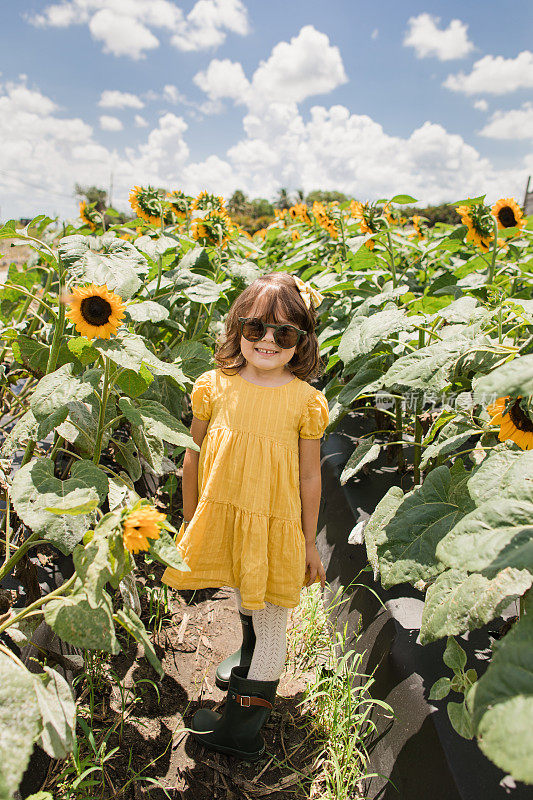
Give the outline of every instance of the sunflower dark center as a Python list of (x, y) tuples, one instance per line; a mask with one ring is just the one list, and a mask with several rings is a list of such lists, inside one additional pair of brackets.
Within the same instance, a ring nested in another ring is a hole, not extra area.
[(107, 324), (112, 314), (112, 308), (108, 301), (97, 295), (82, 299), (80, 308), (82, 316), (87, 323), (93, 326), (101, 326)]
[(520, 405), (520, 400), (516, 400), (509, 410), (509, 415), (516, 428), (523, 432), (533, 433), (533, 421), (525, 414)]
[(516, 225), (516, 218), (514, 212), (512, 208), (508, 206), (503, 206), (498, 213), (498, 218), (501, 224), (504, 228), (513, 227)]

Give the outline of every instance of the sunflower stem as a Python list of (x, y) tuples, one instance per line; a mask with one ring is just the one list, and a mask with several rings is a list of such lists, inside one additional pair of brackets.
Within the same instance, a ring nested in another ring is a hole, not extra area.
[[(397, 438), (401, 440), (403, 436), (402, 400), (396, 397), (395, 402), (395, 414)], [(404, 470), (404, 462), (403, 445), (401, 443), (398, 450), (398, 470), (401, 474)]]
[(487, 285), (491, 285), (493, 282), (495, 269), (497, 249), (497, 241), (498, 225), (497, 220), (493, 217), (494, 236), (493, 241), (492, 253), (492, 257), (487, 279)]
[(58, 254), (59, 299), (59, 311), (56, 323), (50, 352), (46, 370), (46, 375), (55, 371), (60, 348), (63, 337), (65, 322), (65, 304), (62, 298), (65, 288), (65, 272), (61, 258)]
[(394, 257), (394, 252), (390, 235), (389, 231), (387, 229), (387, 238), (389, 246), (390, 258), (391, 258), (390, 262), (390, 266), (392, 274), (393, 288), (396, 288), (397, 284), (396, 267)]
[(162, 254), (160, 254), (158, 260), (158, 268), (157, 283), (155, 292), (156, 296), (159, 290), (162, 274), (162, 265), (163, 259)]
[(105, 415), (109, 392), (110, 360), (107, 356), (104, 356), (105, 362), (104, 381), (99, 413), (98, 427), (94, 453), (93, 458), (93, 463), (97, 466), (99, 465), (104, 427)]
[(0, 633), (8, 627), (28, 615), (29, 612), (40, 607), (55, 598), (62, 596), (64, 592), (72, 586), (78, 577), (76, 572), (73, 576), (56, 589), (43, 597), (40, 598), (16, 615), (8, 620), (0, 626)]

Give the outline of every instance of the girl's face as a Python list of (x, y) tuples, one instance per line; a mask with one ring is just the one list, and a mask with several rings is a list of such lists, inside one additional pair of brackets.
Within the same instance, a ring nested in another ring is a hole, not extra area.
[[(257, 342), (251, 342), (241, 336), (240, 341), (240, 346), (242, 354), (248, 363), (261, 372), (277, 373), (281, 374), (296, 351), (296, 347), (286, 349), (279, 346), (274, 339), (274, 332), (272, 328), (267, 327), (263, 339)], [(249, 317), (260, 317), (255, 305), (246, 316)], [(283, 323), (294, 324), (290, 319), (276, 319), (276, 323), (283, 324)]]

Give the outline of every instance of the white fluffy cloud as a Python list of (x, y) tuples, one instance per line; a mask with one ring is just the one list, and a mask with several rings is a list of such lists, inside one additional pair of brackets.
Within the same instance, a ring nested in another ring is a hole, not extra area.
[(506, 94), (521, 88), (533, 88), (533, 53), (527, 50), (522, 52), (514, 59), (488, 55), (475, 62), (469, 75), (462, 72), (455, 75), (449, 75), (443, 84), (447, 89), (468, 94), (482, 93), (497, 94)]
[(489, 109), (488, 103), (485, 99), (481, 98), (481, 99), (476, 100), (473, 104), (476, 109), (483, 112), (485, 112)]
[(280, 42), (274, 47), (270, 56), (266, 62), (261, 62), (253, 76), (253, 91), (257, 98), (263, 101), (299, 102), (310, 96), (329, 92), (338, 86), (347, 82), (347, 78), (339, 49), (331, 45), (326, 34), (319, 32), (311, 25), (307, 25), (302, 28), (297, 36), (292, 38), (290, 43)]
[(306, 24), (290, 42), (280, 42), (273, 48), (269, 58), (261, 62), (249, 82), (240, 63), (228, 60), (213, 59), (207, 69), (196, 74), (193, 80), (214, 101), (229, 98), (250, 108), (263, 109), (273, 103), (298, 103), (310, 96), (329, 92), (348, 81), (338, 47), (330, 45), (329, 37)]
[(116, 90), (106, 90), (102, 92), (99, 102), (99, 107), (110, 108), (129, 108), (140, 109), (144, 107), (144, 104), (139, 97), (133, 94)]
[(529, 139), (533, 140), (533, 104), (529, 102), (523, 104), (521, 108), (507, 111), (495, 111), (487, 125), (479, 132), (482, 136), (499, 139)]
[(146, 119), (140, 115), (136, 114), (134, 118), (134, 121), (135, 127), (147, 127), (148, 123)]
[(439, 29), (440, 18), (426, 13), (422, 13), (415, 17), (411, 17), (408, 21), (409, 28), (403, 40), (404, 45), (413, 47), (418, 58), (434, 56), (442, 61), (466, 57), (474, 48), (474, 44), (468, 39), (467, 31), (469, 26), (457, 19), (453, 19), (446, 29)]
[(115, 132), (123, 129), (123, 124), (119, 118), (113, 116), (101, 115), (99, 119), (100, 126), (102, 130)]
[(169, 34), (173, 45), (182, 50), (192, 51), (216, 47), (224, 43), (228, 31), (245, 36), (249, 31), (247, 12), (242, 0), (198, 0), (186, 17), (174, 0), (62, 0), (62, 2), (46, 6), (42, 12), (26, 15), (27, 20), (38, 27), (68, 27), (75, 24), (87, 24), (94, 39), (102, 43), (104, 52), (119, 56), (127, 56), (137, 60), (146, 57), (146, 51), (159, 47), (159, 38), (153, 31), (161, 29)]
[[(519, 196), (533, 167), (533, 156), (511, 169), (496, 169), (459, 135), (450, 134), (440, 125), (426, 122), (407, 137), (391, 136), (367, 115), (353, 114), (343, 105), (314, 106), (304, 119), (295, 103), (275, 102), (249, 108), (243, 119), (243, 137), (224, 154), (212, 155), (201, 161), (191, 161), (187, 138), (188, 126), (181, 116), (165, 112), (138, 146), (111, 150), (102, 145), (90, 126), (80, 119), (61, 116), (53, 100), (23, 83), (0, 85), (0, 170), (11, 177), (4, 179), (2, 211), (11, 216), (27, 216), (44, 211), (75, 217), (77, 212), (72, 194), (74, 183), (107, 186), (112, 172), (116, 206), (127, 209), (130, 186), (148, 183), (169, 188), (182, 188), (191, 194), (205, 188), (228, 197), (238, 187), (252, 196), (273, 197), (282, 184), (292, 190), (337, 189), (365, 200), (405, 191), (425, 202), (438, 202), (487, 193), (490, 199), (506, 196)], [(528, 103), (519, 112), (530, 112)]]

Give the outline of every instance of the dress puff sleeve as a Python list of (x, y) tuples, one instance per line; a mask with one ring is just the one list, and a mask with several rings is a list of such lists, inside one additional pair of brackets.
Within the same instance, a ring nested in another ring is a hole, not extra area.
[(206, 372), (197, 378), (193, 386), (191, 393), (191, 402), (193, 414), (196, 418), (205, 421), (209, 420), (211, 416), (211, 376), (210, 372)]
[(308, 400), (300, 420), (299, 434), (300, 438), (307, 439), (317, 439), (321, 438), (329, 422), (329, 412), (328, 401), (321, 391), (315, 390), (314, 394)]

